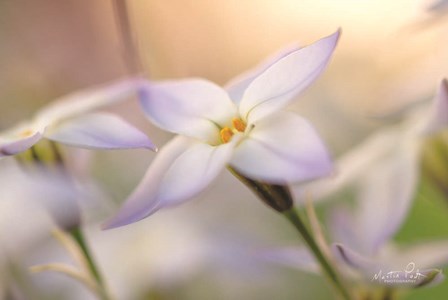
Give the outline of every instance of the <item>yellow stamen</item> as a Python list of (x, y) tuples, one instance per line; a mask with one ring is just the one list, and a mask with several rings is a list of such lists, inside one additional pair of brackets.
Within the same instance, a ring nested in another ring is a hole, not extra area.
[(225, 143), (229, 142), (234, 133), (232, 131), (229, 127), (224, 127), (220, 132), (221, 141), (224, 143)]
[(245, 125), (244, 121), (239, 118), (233, 118), (232, 120), (232, 124), (235, 129), (240, 132), (244, 132), (246, 128), (246, 123)]
[(29, 129), (27, 129), (25, 130), (21, 132), (20, 132), (19, 136), (22, 137), (27, 137), (32, 135), (33, 133), (33, 131)]

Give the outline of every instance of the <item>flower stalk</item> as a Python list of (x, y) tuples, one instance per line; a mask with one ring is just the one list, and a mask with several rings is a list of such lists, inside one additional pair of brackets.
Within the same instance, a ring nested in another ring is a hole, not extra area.
[(339, 292), (343, 299), (350, 300), (351, 298), (350, 294), (347, 289), (342, 282), (336, 270), (332, 265), (321, 249), (298, 213), (294, 208), (290, 209), (282, 213), (293, 225), (298, 231), (309, 248), (312, 252), (319, 263), (322, 269), (322, 270), (338, 292)]
[(82, 253), (86, 260), (88, 268), (92, 276), (94, 277), (100, 287), (101, 286), (104, 290), (104, 283), (101, 275), (90, 252), (89, 248), (85, 240), (84, 234), (83, 233), (80, 227), (75, 227), (77, 228), (74, 228), (68, 232), (76, 242), (78, 245)]
[(321, 249), (310, 231), (300, 216), (298, 212), (294, 209), (292, 196), (287, 185), (282, 185), (270, 184), (253, 180), (243, 175), (234, 169), (229, 167), (230, 172), (248, 187), (267, 205), (278, 212), (283, 214), (292, 224), (297, 230), (319, 263), (324, 273), (335, 288), (339, 292), (343, 299), (348, 300), (352, 299), (350, 294), (342, 282), (336, 270), (332, 265)]
[[(49, 271), (56, 271), (69, 276), (81, 282), (96, 294), (100, 300), (109, 300), (111, 299), (108, 293), (101, 275), (91, 253), (81, 228), (81, 221), (80, 212), (76, 204), (68, 217), (63, 217), (59, 216), (57, 211), (52, 212), (50, 208), (50, 213), (58, 227), (55, 236), (76, 259), (83, 268), (83, 272), (68, 266), (59, 264), (49, 264), (40, 266), (36, 266), (32, 269), (34, 272)], [(37, 145), (33, 146), (21, 156), (17, 156), (22, 164), (28, 162), (37, 166), (39, 171), (51, 173), (56, 172), (56, 176), (62, 176), (69, 184), (73, 184), (72, 179), (69, 173), (62, 154), (54, 141), (41, 142)], [(69, 236), (71, 237), (71, 241), (67, 241)], [(56, 169), (52, 169), (51, 166), (56, 166)], [(26, 158), (26, 152), (30, 152)]]

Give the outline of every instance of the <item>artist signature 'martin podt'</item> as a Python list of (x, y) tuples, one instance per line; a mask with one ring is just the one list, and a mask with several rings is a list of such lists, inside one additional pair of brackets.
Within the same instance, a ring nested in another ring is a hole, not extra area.
[(418, 268), (417, 270), (414, 262), (410, 262), (405, 268), (404, 270), (400, 271), (390, 271), (385, 273), (381, 270), (373, 276), (372, 281), (379, 282), (385, 284), (402, 284), (411, 283), (415, 284), (427, 276), (421, 273)]

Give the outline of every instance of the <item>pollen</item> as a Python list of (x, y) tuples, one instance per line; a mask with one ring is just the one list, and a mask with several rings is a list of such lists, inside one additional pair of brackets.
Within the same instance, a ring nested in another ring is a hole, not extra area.
[(245, 125), (244, 121), (239, 118), (233, 118), (232, 120), (232, 124), (235, 129), (240, 132), (244, 132), (246, 128), (246, 123)]
[(224, 143), (228, 143), (234, 134), (230, 128), (228, 127), (224, 127), (220, 132), (221, 141)]
[(19, 136), (22, 137), (27, 137), (32, 135), (33, 133), (33, 131), (29, 129), (27, 129), (25, 130), (21, 132), (20, 132)]

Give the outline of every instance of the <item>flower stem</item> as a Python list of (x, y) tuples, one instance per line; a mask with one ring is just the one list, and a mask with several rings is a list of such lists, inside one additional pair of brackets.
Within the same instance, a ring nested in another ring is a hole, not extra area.
[(272, 184), (251, 179), (243, 175), (233, 168), (229, 167), (230, 172), (249, 188), (266, 204), (273, 209), (283, 214), (294, 226), (299, 232), (321, 266), (323, 271), (327, 276), (330, 281), (339, 292), (344, 300), (351, 300), (351, 295), (345, 287), (339, 277), (335, 269), (330, 262), (321, 249), (313, 236), (293, 206), (293, 199), (288, 186), (282, 185)]
[(76, 227), (69, 232), (74, 239), (77, 243), (82, 251), (82, 252), (85, 257), (88, 264), (89, 270), (99, 284), (103, 285), (103, 281), (101, 276), (97, 268), (89, 249), (87, 245), (83, 234), (80, 228)]
[(98, 296), (103, 300), (109, 300), (110, 298), (105, 287), (104, 282), (100, 273), (92, 256), (83, 234), (80, 227), (75, 227), (69, 231), (69, 233), (78, 245), (83, 255), (86, 260), (89, 271), (97, 283), (100, 291)]
[(318, 261), (323, 271), (327, 276), (330, 281), (339, 292), (343, 298), (343, 299), (350, 300), (351, 296), (342, 282), (339, 277), (336, 271), (331, 264), (318, 245), (316, 241), (308, 229), (298, 213), (294, 208), (288, 210), (283, 212), (283, 214), (293, 225), (297, 229), (308, 246), (313, 253), (315, 257)]

